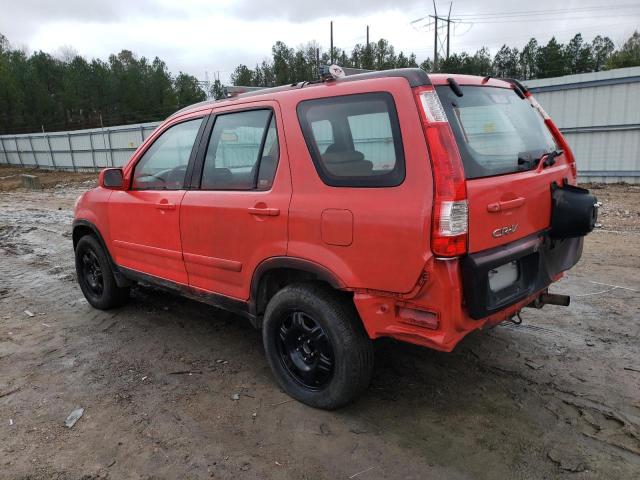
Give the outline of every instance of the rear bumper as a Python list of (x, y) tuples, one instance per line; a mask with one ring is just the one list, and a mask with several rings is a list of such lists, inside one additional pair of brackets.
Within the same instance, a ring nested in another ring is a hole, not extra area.
[[(582, 238), (569, 239), (551, 242), (545, 234), (537, 234), (503, 246), (459, 259), (430, 261), (425, 270), (426, 281), (419, 291), (410, 297), (369, 291), (354, 291), (354, 302), (370, 338), (389, 337), (442, 351), (451, 351), (461, 339), (472, 331), (495, 325), (512, 317), (522, 308), (536, 299), (553, 281), (557, 281), (563, 272), (575, 265), (581, 256), (583, 242)], [(521, 274), (515, 285), (497, 293), (490, 292), (488, 282), (488, 272), (492, 268), (514, 260), (521, 263)]]
[[(465, 304), (472, 319), (481, 319), (517, 303), (548, 286), (560, 273), (574, 266), (581, 257), (583, 245), (583, 237), (555, 240), (550, 239), (547, 235), (536, 234), (496, 248), (465, 256), (461, 262), (461, 269)], [(517, 262), (519, 269), (519, 277), (514, 284), (498, 292), (492, 292), (489, 283), (489, 272), (493, 269), (510, 262)]]

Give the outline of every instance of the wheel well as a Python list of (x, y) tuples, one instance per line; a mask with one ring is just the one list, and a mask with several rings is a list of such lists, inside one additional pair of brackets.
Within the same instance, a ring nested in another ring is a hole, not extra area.
[[(294, 268), (275, 268), (264, 273), (260, 279), (254, 300), (256, 318), (261, 319), (271, 298), (280, 290), (290, 284), (304, 282), (314, 282), (321, 283), (335, 287), (319, 275), (312, 272)], [(347, 293), (337, 289), (336, 292)]]
[(132, 283), (120, 270), (114, 261), (99, 231), (94, 227), (86, 222), (78, 223), (74, 225), (72, 233), (73, 246), (75, 250), (80, 239), (88, 235), (93, 235), (103, 249), (111, 266), (116, 283), (118, 287), (126, 287), (131, 285)]
[(74, 251), (77, 245), (77, 244), (81, 238), (87, 235), (95, 235), (94, 230), (90, 227), (86, 225), (78, 225), (74, 227), (72, 234), (73, 243)]

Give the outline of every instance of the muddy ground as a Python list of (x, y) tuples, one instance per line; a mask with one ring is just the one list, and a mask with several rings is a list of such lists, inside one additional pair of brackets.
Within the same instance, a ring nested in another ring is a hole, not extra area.
[[(468, 336), (453, 353), (445, 354), (390, 341), (377, 342), (373, 385), (357, 403), (336, 412), (317, 411), (291, 400), (275, 385), (263, 355), (260, 336), (242, 318), (149, 288), (137, 287), (128, 306), (105, 313), (88, 306), (75, 282), (70, 231), (73, 203), (78, 194), (92, 184), (91, 176), (58, 174), (42, 191), (28, 192), (0, 178), (0, 261), (0, 478), (59, 479), (101, 478), (378, 479), (551, 479), (640, 479), (640, 187), (606, 186), (595, 191), (604, 202), (601, 228), (588, 237), (582, 262), (551, 290), (572, 295), (572, 306), (523, 311), (522, 326), (507, 324)], [(85, 408), (84, 415), (71, 430), (64, 426), (65, 417), (77, 407)], [(0, 168), (0, 177), (14, 174), (12, 169)]]

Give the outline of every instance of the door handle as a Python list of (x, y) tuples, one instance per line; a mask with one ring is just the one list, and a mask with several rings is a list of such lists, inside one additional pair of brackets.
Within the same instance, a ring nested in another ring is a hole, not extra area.
[(162, 202), (162, 201), (156, 204), (156, 208), (157, 208), (161, 210), (175, 210), (176, 206), (175, 204), (166, 202), (167, 201)]
[(253, 215), (272, 216), (277, 216), (280, 214), (280, 210), (278, 208), (256, 207), (250, 207), (247, 209), (249, 213)]
[(521, 206), (525, 203), (525, 197), (519, 197), (512, 200), (503, 201), (492, 203), (487, 205), (487, 211), (492, 212), (498, 212), (506, 210), (513, 209), (517, 208)]

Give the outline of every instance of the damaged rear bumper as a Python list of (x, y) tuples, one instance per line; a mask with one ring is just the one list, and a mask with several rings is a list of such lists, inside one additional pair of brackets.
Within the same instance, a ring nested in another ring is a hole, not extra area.
[[(581, 258), (583, 246), (583, 237), (554, 240), (545, 234), (536, 234), (499, 247), (474, 254), (468, 255), (461, 260), (461, 268), (465, 305), (471, 318), (479, 320), (519, 302), (535, 293), (545, 289), (565, 271), (574, 266)], [(496, 291), (492, 290), (489, 279), (490, 272), (513, 261), (519, 270), (516, 280), (506, 287)]]

